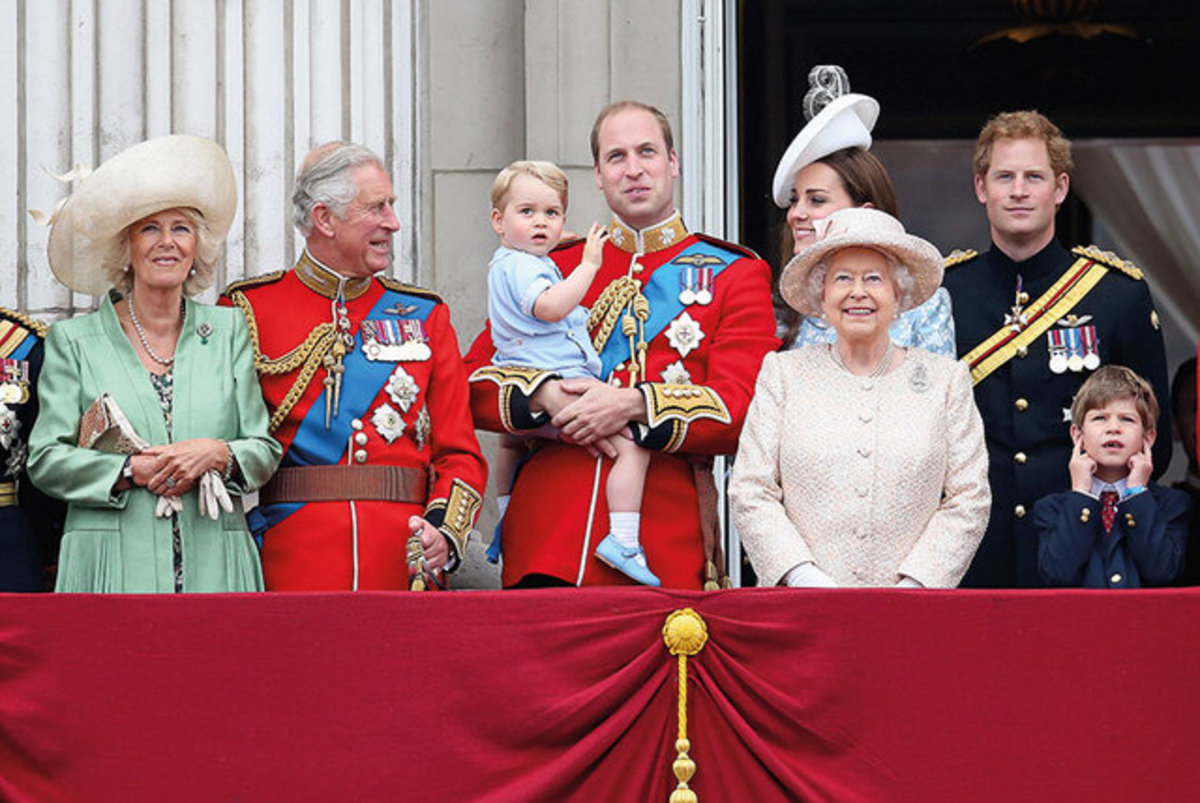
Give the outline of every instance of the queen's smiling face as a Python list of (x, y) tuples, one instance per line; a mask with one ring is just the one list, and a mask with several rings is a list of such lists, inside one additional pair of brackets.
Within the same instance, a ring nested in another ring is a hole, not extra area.
[(896, 316), (899, 303), (899, 292), (891, 273), (889, 262), (884, 254), (871, 248), (848, 247), (837, 251), (829, 257), (828, 268), (823, 284), (822, 307), (824, 315), (841, 340), (866, 343), (888, 338), (888, 328)]

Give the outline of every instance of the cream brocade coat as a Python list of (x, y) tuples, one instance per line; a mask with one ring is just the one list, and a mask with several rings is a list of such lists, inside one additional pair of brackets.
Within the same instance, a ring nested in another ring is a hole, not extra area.
[(742, 432), (730, 485), (733, 520), (762, 585), (776, 585), (792, 567), (809, 560), (842, 586), (893, 586), (904, 574), (930, 587), (955, 587), (967, 569), (986, 528), (990, 504), (984, 432), (965, 365), (920, 349), (909, 349), (902, 364), (878, 379), (854, 376), (835, 363), (828, 345), (818, 345), (766, 355)]

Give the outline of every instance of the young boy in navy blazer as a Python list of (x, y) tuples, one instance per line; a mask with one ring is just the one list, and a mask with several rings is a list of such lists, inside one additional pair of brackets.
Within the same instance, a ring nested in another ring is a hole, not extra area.
[(1183, 492), (1151, 483), (1152, 462), (1151, 451), (1160, 407), (1149, 384), (1135, 372), (1123, 366), (1107, 365), (1097, 369), (1078, 391), (1071, 408), (1073, 448), (1069, 463), (1072, 491), (1043, 496), (1033, 508), (1039, 541), (1039, 572), (1047, 585), (1093, 588), (1134, 588), (1166, 585), (1183, 570), (1190, 500)]

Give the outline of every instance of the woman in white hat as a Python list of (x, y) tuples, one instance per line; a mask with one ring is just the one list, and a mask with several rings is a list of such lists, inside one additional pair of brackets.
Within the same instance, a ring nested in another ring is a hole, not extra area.
[[(779, 207), (787, 210), (786, 223), (782, 231), (781, 262), (797, 256), (813, 239), (814, 223), (838, 210), (853, 207), (874, 207), (898, 218), (895, 189), (885, 168), (869, 151), (880, 108), (878, 102), (868, 96), (849, 92), (849, 83), (842, 68), (830, 65), (815, 66), (809, 76), (811, 88), (803, 101), (808, 122), (793, 140), (778, 164), (773, 183), (773, 198)], [(949, 292), (939, 287), (928, 300), (898, 317), (892, 326), (892, 338), (901, 345), (918, 347), (951, 357), (955, 356), (955, 338)], [(778, 311), (784, 349), (834, 341), (834, 331), (818, 316), (803, 316), (786, 306)]]
[[(29, 473), (36, 486), (68, 503), (56, 590), (107, 592), (253, 591), (263, 589), (260, 564), (238, 496), (263, 485), (277, 467), (282, 449), (270, 435), (244, 318), (238, 311), (197, 304), (187, 298), (212, 282), (219, 251), (236, 211), (236, 184), (227, 155), (215, 141), (175, 134), (138, 144), (115, 156), (82, 181), (55, 217), (48, 247), (50, 265), (58, 278), (74, 291), (104, 296), (97, 312), (52, 325), (39, 385), (42, 407), (30, 439)], [(93, 430), (81, 426), (85, 411), (101, 409), (104, 394), (127, 420), (122, 451), (141, 449), (130, 455), (84, 446)]]
[(926, 301), (942, 281), (942, 258), (932, 244), (906, 233), (899, 221), (879, 210), (854, 208), (837, 211), (817, 225), (816, 241), (786, 267), (780, 289), (787, 303), (804, 315), (824, 314), (836, 336), (835, 342), (766, 355), (745, 422), (729, 489), (733, 519), (762, 585), (955, 587), (965, 572), (987, 525), (990, 502), (983, 428), (966, 367), (951, 358), (893, 344), (888, 330), (897, 314)]

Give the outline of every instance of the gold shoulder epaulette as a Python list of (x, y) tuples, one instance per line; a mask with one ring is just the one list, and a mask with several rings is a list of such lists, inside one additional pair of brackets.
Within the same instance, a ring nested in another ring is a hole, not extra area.
[(972, 249), (955, 249), (944, 258), (944, 268), (950, 268), (964, 263), (978, 256), (978, 252)]
[(259, 286), (276, 282), (282, 279), (287, 272), (280, 270), (257, 276), (245, 278), (234, 282), (228, 285), (224, 292), (225, 295), (229, 295), (236, 291), (240, 291)]
[(0, 306), (0, 317), (6, 317), (32, 331), (40, 338), (45, 338), (47, 329), (47, 325), (23, 313)]
[(379, 281), (388, 289), (397, 292), (401, 292), (429, 299), (437, 303), (442, 303), (441, 297), (433, 291), (413, 285), (408, 284), (391, 277), (383, 276), (379, 276)]
[(1122, 259), (1112, 252), (1103, 250), (1093, 244), (1086, 246), (1078, 246), (1072, 249), (1073, 254), (1087, 258), (1119, 271), (1136, 280), (1144, 280), (1144, 273), (1130, 261)]

